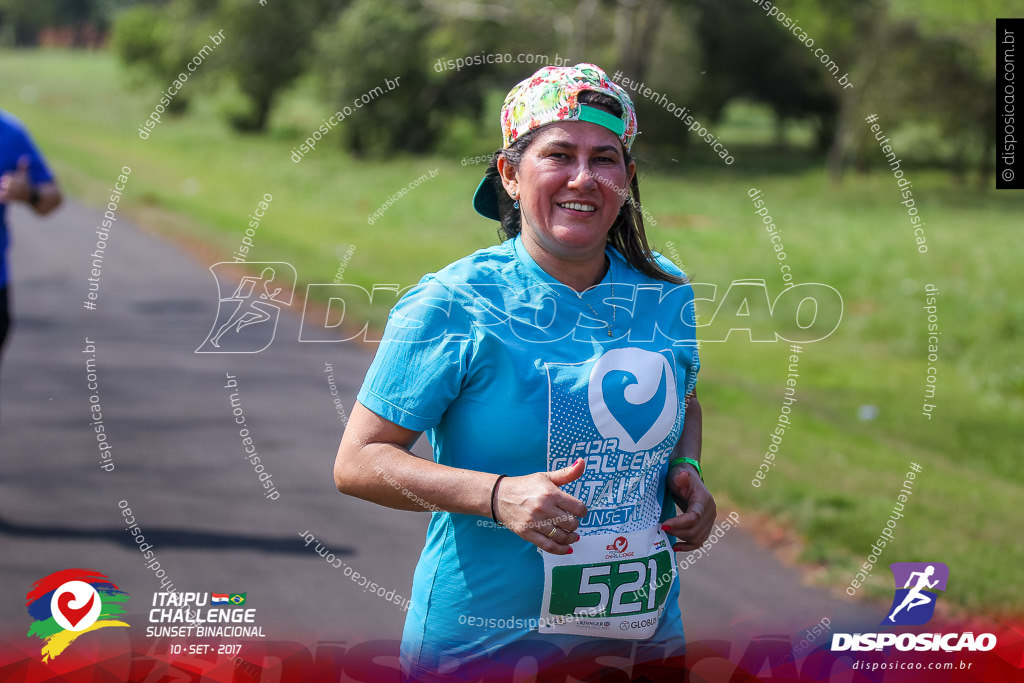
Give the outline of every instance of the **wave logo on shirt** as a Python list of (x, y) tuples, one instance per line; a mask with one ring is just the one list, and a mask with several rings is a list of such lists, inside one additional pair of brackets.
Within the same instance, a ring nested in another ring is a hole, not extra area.
[(667, 358), (658, 353), (630, 347), (610, 350), (603, 354), (594, 365), (589, 379), (588, 398), (591, 415), (600, 434), (606, 439), (617, 439), (621, 450), (634, 452), (655, 447), (665, 439), (674, 427), (677, 415), (676, 382), (672, 367)]

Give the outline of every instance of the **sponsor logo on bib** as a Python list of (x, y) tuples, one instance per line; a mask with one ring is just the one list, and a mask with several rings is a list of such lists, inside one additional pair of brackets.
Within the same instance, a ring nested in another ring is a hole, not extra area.
[(628, 543), (627, 539), (623, 536), (618, 536), (614, 542), (606, 547), (607, 550), (616, 552), (621, 553), (625, 551), (628, 547)]
[(627, 552), (628, 544), (628, 540), (623, 536), (619, 536), (611, 543), (606, 546), (606, 550), (610, 551), (605, 557), (605, 559), (614, 559), (622, 557), (634, 557), (634, 552)]

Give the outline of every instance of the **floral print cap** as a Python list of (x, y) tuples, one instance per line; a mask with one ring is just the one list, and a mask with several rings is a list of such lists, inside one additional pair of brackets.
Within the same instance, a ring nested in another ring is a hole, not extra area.
[[(617, 134), (628, 151), (637, 133), (635, 106), (624, 89), (610, 80), (607, 74), (595, 64), (581, 63), (571, 67), (551, 66), (544, 67), (512, 88), (506, 97), (501, 112), (501, 124), (503, 139), (503, 148), (507, 148), (526, 132), (554, 122), (583, 120), (602, 125)], [(593, 91), (608, 95), (619, 103), (623, 111), (622, 117), (616, 117), (601, 109), (579, 104), (577, 95), (584, 91)]]

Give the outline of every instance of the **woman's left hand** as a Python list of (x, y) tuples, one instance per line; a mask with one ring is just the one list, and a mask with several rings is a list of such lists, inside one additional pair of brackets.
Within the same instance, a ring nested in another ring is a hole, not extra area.
[(678, 542), (672, 548), (677, 551), (693, 550), (701, 546), (712, 532), (717, 513), (715, 501), (694, 469), (690, 466), (683, 465), (672, 468), (667, 479), (667, 486), (676, 503), (685, 512), (664, 522), (662, 528), (677, 538)]

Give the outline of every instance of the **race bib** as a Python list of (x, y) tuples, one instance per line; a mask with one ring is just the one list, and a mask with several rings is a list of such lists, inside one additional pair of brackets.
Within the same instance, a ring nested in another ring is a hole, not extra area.
[(572, 546), (574, 552), (570, 555), (556, 555), (542, 551), (545, 572), (544, 595), (538, 629), (539, 633), (555, 633), (626, 639), (650, 639), (657, 630), (676, 571), (667, 536), (658, 526), (642, 530), (619, 534), (595, 534), (584, 536)]

